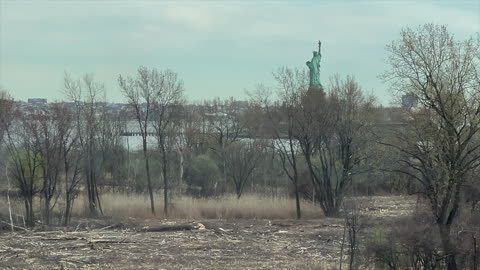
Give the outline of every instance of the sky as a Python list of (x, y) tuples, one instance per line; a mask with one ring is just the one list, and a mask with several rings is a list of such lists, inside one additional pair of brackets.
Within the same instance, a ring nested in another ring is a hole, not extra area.
[(398, 38), (402, 27), (414, 27), (431, 22), (445, 25), (459, 39), (465, 39), (480, 32), (480, 1), (267, 1), (263, 0), (227, 1), (93, 1), (12, 1), (0, 0), (0, 87), (9, 91), (15, 99), (46, 98), (50, 101), (66, 99), (62, 92), (65, 71), (76, 79), (87, 73), (93, 73), (97, 81), (103, 83), (107, 90), (107, 99), (112, 102), (124, 102), (117, 82), (118, 76), (135, 76), (139, 65), (161, 70), (168, 68), (178, 73), (184, 82), (186, 98), (191, 102), (217, 97), (224, 98), (248, 99), (247, 91), (253, 91), (258, 84), (275, 87), (272, 72), (283, 66), (308, 70), (305, 62), (311, 59), (312, 51), (318, 48), (318, 40), (322, 40), (321, 82), (325, 85), (333, 74), (353, 75), (365, 91), (373, 93), (382, 105), (393, 101), (388, 86), (377, 77), (387, 69), (385, 45)]

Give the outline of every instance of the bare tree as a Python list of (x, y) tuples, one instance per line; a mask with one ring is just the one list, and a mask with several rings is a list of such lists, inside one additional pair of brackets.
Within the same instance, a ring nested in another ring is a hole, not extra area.
[(297, 219), (301, 219), (301, 213), (299, 189), (299, 174), (298, 163), (300, 146), (296, 137), (296, 131), (297, 125), (296, 121), (301, 109), (302, 97), (308, 86), (305, 73), (298, 70), (294, 70), (286, 68), (281, 68), (274, 75), (278, 85), (277, 89), (278, 103), (272, 107), (265, 101), (265, 107), (271, 126), (275, 140), (275, 149), (279, 154), (284, 171), (293, 184), (296, 204), (296, 211)]
[(53, 198), (58, 198), (57, 185), (61, 176), (63, 159), (62, 152), (63, 152), (62, 143), (66, 134), (64, 127), (65, 121), (61, 121), (64, 116), (64, 113), (61, 109), (54, 105), (52, 109), (44, 109), (40, 114), (36, 115), (34, 121), (38, 121), (39, 129), (32, 129), (32, 134), (41, 155), (40, 164), (42, 171), (43, 182), (41, 191), (43, 195), (44, 203), (44, 221), (48, 226), (50, 223), (50, 215), (51, 211), (55, 205), (51, 203)]
[[(14, 117), (15, 108), (14, 110), (14, 99), (10, 96), (8, 92), (0, 89), (0, 151), (2, 148), (4, 140), (4, 135), (9, 128)], [(9, 212), (10, 222), (12, 233), (14, 229), (11, 207), (10, 198), (10, 182), (8, 174), (8, 160), (5, 165), (5, 172), (7, 180), (7, 201)]]
[(251, 140), (246, 142), (242, 141), (237, 142), (229, 145), (225, 152), (224, 158), (226, 159), (226, 166), (227, 176), (231, 179), (234, 184), (237, 197), (239, 200), (243, 192), (246, 184), (251, 178), (251, 176), (255, 168), (258, 166), (259, 162), (263, 156), (262, 149), (263, 148), (258, 141)]
[(287, 68), (281, 68), (273, 75), (277, 82), (276, 96), (276, 100), (270, 100), (273, 91), (263, 85), (259, 85), (253, 94), (251, 103), (256, 104), (260, 111), (250, 112), (257, 121), (261, 118), (264, 135), (269, 138), (273, 138), (272, 149), (272, 160), (277, 152), (280, 159), (282, 168), (284, 172), (293, 184), (294, 189), (297, 219), (301, 219), (301, 212), (299, 188), (299, 176), (298, 161), (301, 156), (300, 150), (300, 146), (296, 137), (296, 120), (301, 109), (301, 103), (303, 92), (308, 86), (303, 85), (306, 81), (304, 72)]
[(175, 72), (168, 70), (158, 73), (154, 68), (151, 72), (152, 79), (159, 82), (158, 86), (155, 93), (155, 101), (153, 105), (153, 111), (155, 114), (153, 118), (153, 124), (162, 162), (162, 173), (164, 184), (164, 214), (167, 218), (169, 214), (168, 194), (170, 186), (169, 181), (170, 175), (169, 177), (170, 160), (173, 152), (177, 145), (177, 134), (182, 132), (179, 128), (179, 118), (181, 110), (181, 106), (183, 91), (183, 83)]
[(150, 69), (141, 66), (138, 70), (138, 75), (136, 79), (129, 77), (125, 80), (121, 75), (119, 78), (119, 85), (133, 110), (139, 127), (142, 138), (143, 151), (144, 155), (151, 206), (152, 213), (155, 214), (154, 202), (152, 184), (150, 174), (147, 136), (155, 134), (162, 157), (162, 173), (164, 180), (164, 188), (165, 193), (164, 198), (164, 210), (166, 215), (168, 215), (168, 197), (167, 193), (168, 189), (168, 163), (167, 148), (170, 144), (168, 140), (171, 130), (174, 112), (177, 108), (182, 97), (183, 83), (178, 79), (177, 74), (169, 70), (163, 72), (159, 72), (155, 69)]
[(34, 205), (33, 202), (34, 197), (40, 190), (39, 183), (43, 174), (41, 166), (42, 159), (37, 142), (34, 138), (33, 132), (38, 132), (40, 128), (38, 122), (30, 118), (34, 114), (32, 110), (27, 110), (18, 115), (18, 120), (11, 127), (6, 130), (7, 140), (7, 148), (10, 155), (11, 162), (13, 163), (12, 169), (12, 174), (20, 191), (21, 196), (23, 197), (25, 206), (26, 222), (30, 227), (35, 225)]
[(96, 82), (91, 74), (87, 74), (80, 80), (73, 80), (65, 73), (64, 82), (64, 91), (67, 96), (75, 105), (74, 117), (75, 127), (79, 142), (82, 150), (83, 164), (83, 172), (85, 176), (90, 215), (98, 215), (98, 211), (103, 214), (98, 189), (99, 164), (98, 159), (98, 141), (99, 121), (98, 117), (99, 109), (97, 103), (104, 94), (105, 90), (103, 84)]
[(79, 188), (82, 180), (82, 160), (83, 152), (79, 140), (79, 134), (75, 129), (74, 113), (68, 109), (65, 105), (59, 105), (57, 108), (60, 118), (58, 119), (60, 132), (64, 135), (61, 138), (61, 152), (63, 164), (65, 197), (65, 207), (63, 219), (63, 224), (68, 227), (70, 220), (74, 202), (79, 193)]
[(342, 240), (341, 244), (340, 259), (340, 264), (339, 269), (342, 270), (343, 258), (343, 254), (345, 243), (346, 241), (349, 255), (348, 266), (349, 264), (348, 270), (358, 269), (358, 254), (359, 249), (360, 235), (365, 227), (365, 217), (361, 213), (361, 208), (365, 208), (364, 202), (354, 198), (345, 200), (342, 205), (344, 218), (344, 228)]
[(360, 87), (353, 77), (348, 77), (344, 80), (336, 76), (331, 79), (329, 95), (325, 98), (325, 94), (318, 90), (306, 91), (302, 103), (302, 110), (297, 119), (297, 132), (296, 136), (301, 146), (315, 191), (317, 199), (326, 216), (337, 216), (346, 191), (351, 185), (354, 175), (363, 172), (360, 165), (365, 157), (364, 152), (367, 145), (366, 134), (369, 124), (369, 113), (373, 105), (373, 99), (365, 97)]
[(205, 138), (202, 129), (202, 123), (201, 119), (202, 115), (200, 106), (183, 103), (178, 118), (179, 131), (177, 135), (176, 146), (179, 156), (179, 177), (180, 181), (184, 181), (185, 165), (191, 162), (193, 154), (204, 152), (199, 148), (202, 148), (202, 142)]
[(231, 144), (240, 140), (240, 136), (245, 129), (244, 125), (241, 120), (241, 113), (238, 107), (234, 105), (234, 100), (232, 99), (221, 101), (220, 99), (216, 99), (209, 103), (205, 103), (205, 114), (208, 125), (206, 132), (212, 140), (210, 148), (217, 157), (219, 166), (221, 168), (223, 176), (223, 181), (227, 182), (227, 162), (225, 157), (227, 153), (226, 150)]
[(152, 115), (153, 104), (155, 101), (155, 93), (160, 82), (152, 80), (149, 69), (141, 66), (138, 70), (138, 76), (136, 79), (129, 77), (125, 80), (120, 74), (119, 79), (119, 85), (133, 110), (140, 132), (142, 139), (143, 154), (145, 161), (145, 166), (147, 177), (148, 190), (150, 198), (151, 210), (152, 214), (155, 214), (155, 209), (152, 184), (151, 180), (148, 149), (148, 142), (147, 137), (151, 131), (149, 128)]
[(480, 56), (480, 40), (471, 38), (464, 41), (456, 41), (444, 26), (428, 24), (415, 29), (405, 28), (400, 33), (400, 38), (387, 47), (389, 54), (388, 63), (391, 67), (384, 75), (384, 79), (391, 82), (392, 88), (396, 93), (413, 95), (418, 100), (419, 108), (406, 108), (405, 115), (406, 129), (396, 136), (397, 142), (388, 144), (401, 154), (401, 161), (409, 170), (397, 170), (416, 180), (421, 184), (424, 195), (428, 198), (435, 222), (439, 229), (448, 269), (458, 269), (451, 229), (460, 210), (460, 191), (469, 174), (479, 166), (480, 154), (480, 142), (478, 138), (480, 127), (480, 93), (478, 89), (480, 82), (479, 64)]
[(101, 156), (101, 160), (99, 167), (102, 177), (103, 183), (112, 187), (118, 186), (118, 185), (124, 178), (126, 155), (121, 139), (122, 132), (124, 131), (125, 123), (120, 114), (109, 109), (107, 102), (102, 102), (99, 107), (98, 146)]

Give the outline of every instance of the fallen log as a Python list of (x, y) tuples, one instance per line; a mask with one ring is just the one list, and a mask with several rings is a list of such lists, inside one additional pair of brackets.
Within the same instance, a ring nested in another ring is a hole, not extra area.
[(197, 230), (201, 230), (206, 229), (204, 225), (200, 223), (196, 223), (194, 224), (183, 224), (165, 225), (161, 225), (153, 227), (145, 227), (140, 230), (142, 232), (163, 232), (180, 231)]

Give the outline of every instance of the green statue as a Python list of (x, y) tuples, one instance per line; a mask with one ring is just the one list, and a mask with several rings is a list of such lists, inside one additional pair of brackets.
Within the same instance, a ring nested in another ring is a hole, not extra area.
[(319, 40), (319, 47), (318, 52), (314, 51), (313, 52), (313, 56), (311, 61), (307, 61), (306, 64), (310, 70), (309, 74), (310, 80), (310, 88), (312, 88), (323, 89), (322, 85), (320, 81), (320, 71), (321, 51), (321, 43)]

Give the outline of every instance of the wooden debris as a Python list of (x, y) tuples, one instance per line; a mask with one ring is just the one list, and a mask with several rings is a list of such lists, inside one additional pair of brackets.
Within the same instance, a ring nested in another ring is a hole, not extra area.
[(233, 229), (224, 229), (220, 227), (219, 226), (219, 230), (222, 232), (233, 232)]
[(88, 240), (89, 245), (90, 244), (107, 243), (116, 243), (114, 244), (123, 243), (132, 243), (129, 241), (125, 241), (126, 239), (124, 238), (122, 239), (92, 239)]
[(2, 221), (1, 222), (1, 223), (11, 226), (13, 226), (13, 228), (18, 229), (25, 231), (29, 231), (29, 229), (22, 227), (18, 226)]
[(140, 230), (142, 232), (165, 232), (178, 231), (199, 230), (205, 230), (206, 228), (203, 224), (199, 223), (194, 223), (196, 224), (179, 224), (165, 225), (161, 225), (153, 227), (145, 227)]

